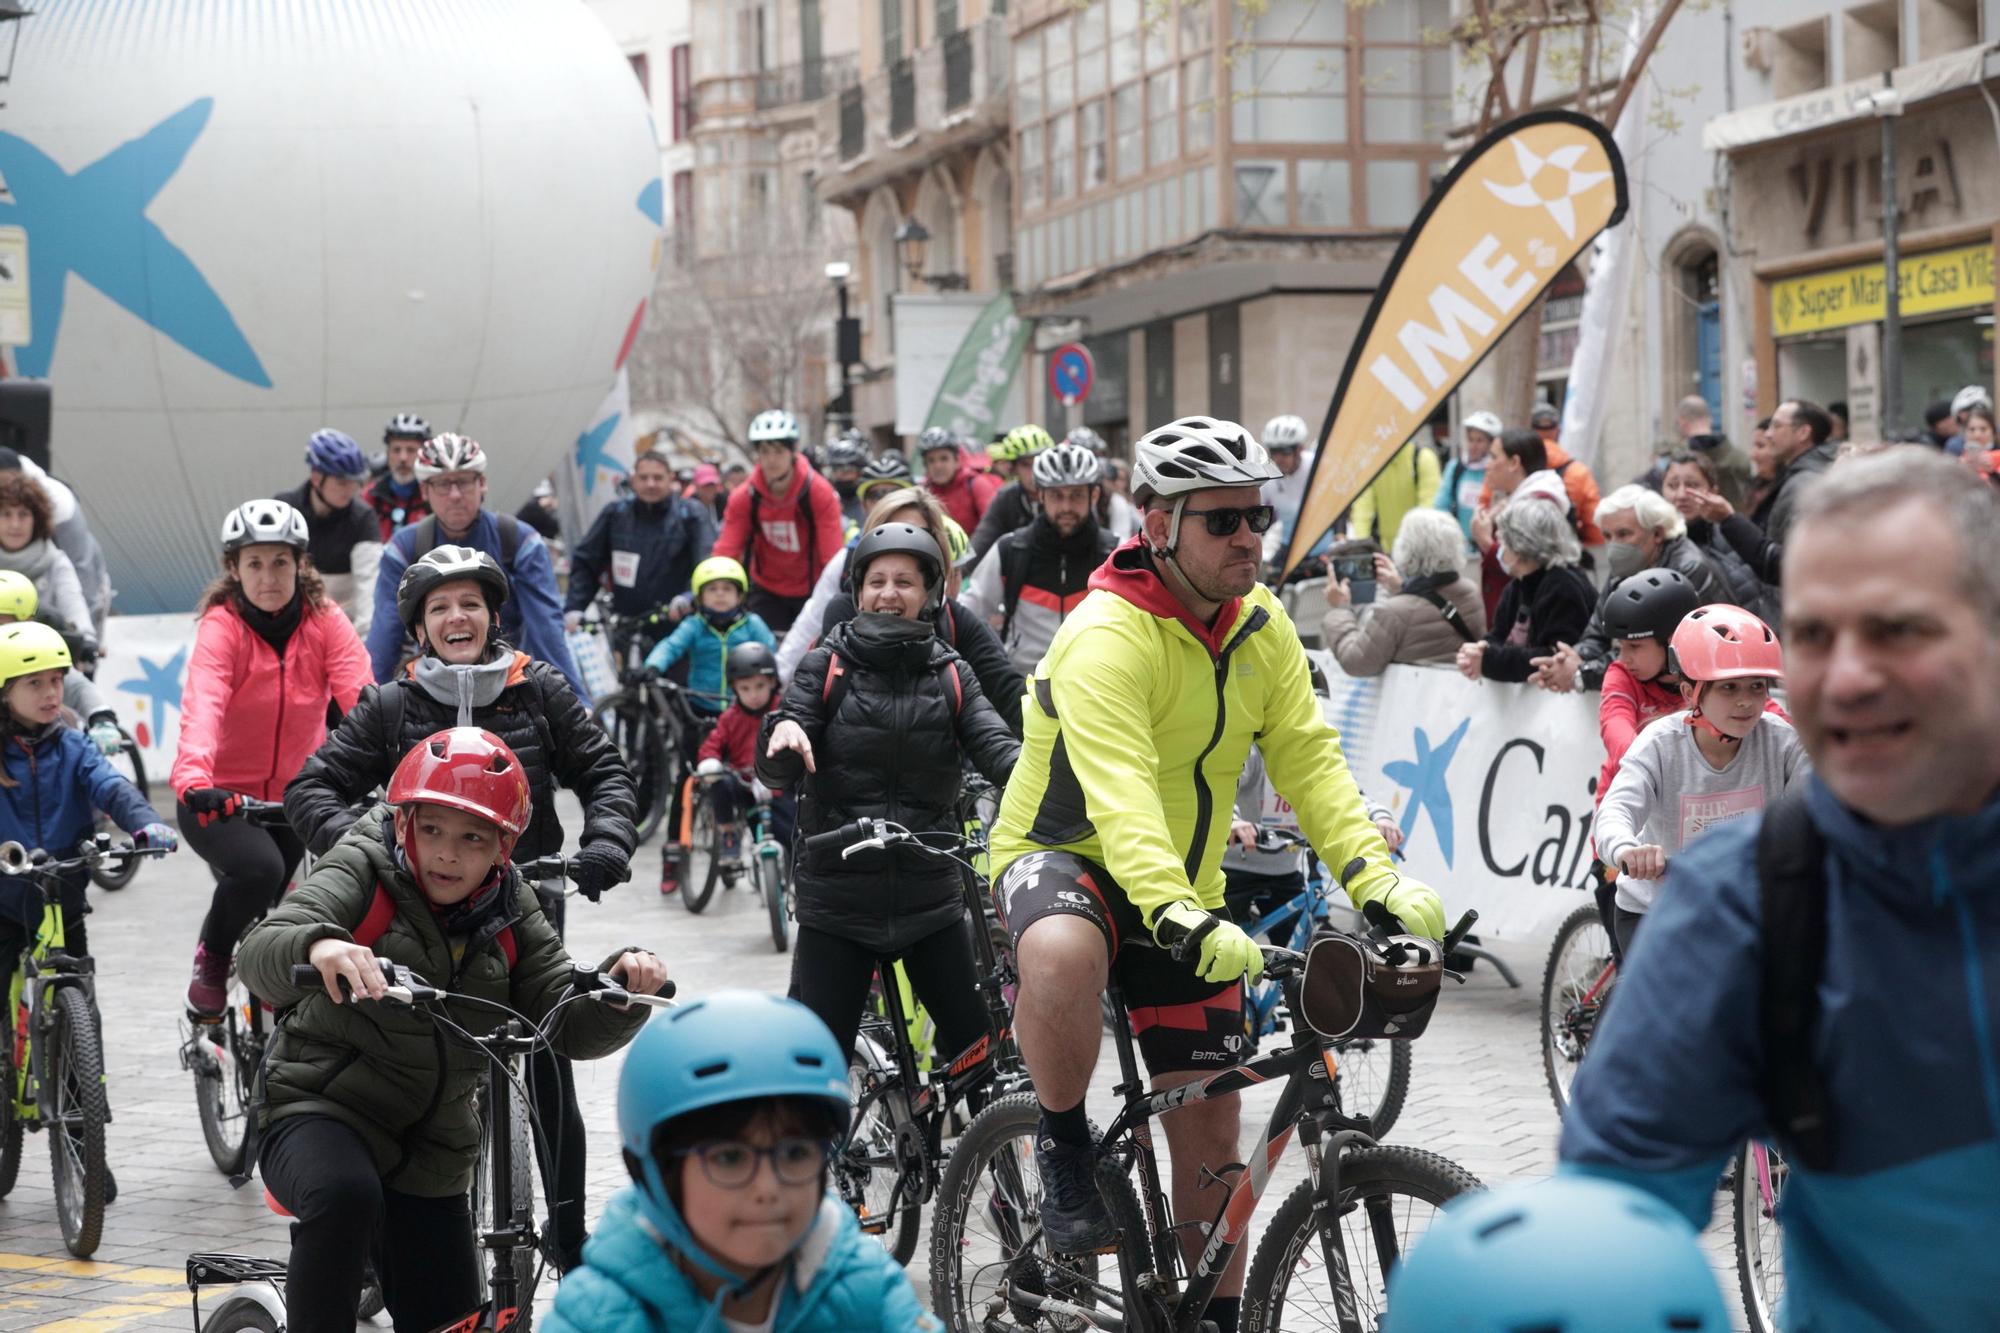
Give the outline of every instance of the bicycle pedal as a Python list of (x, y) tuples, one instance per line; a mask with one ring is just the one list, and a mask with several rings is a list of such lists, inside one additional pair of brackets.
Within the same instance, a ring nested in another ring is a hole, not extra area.
[(191, 1025), (198, 1028), (210, 1028), (220, 1025), (224, 1020), (226, 1014), (222, 1012), (210, 1014), (195, 1009), (191, 1006), (186, 1006), (184, 1010), (184, 1016)]

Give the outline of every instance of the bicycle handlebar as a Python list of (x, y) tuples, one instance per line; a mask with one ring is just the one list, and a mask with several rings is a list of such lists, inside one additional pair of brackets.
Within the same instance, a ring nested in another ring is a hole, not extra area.
[(251, 822), (263, 827), (289, 828), (282, 801), (271, 801), (247, 797), (242, 798), (238, 812)]
[[(983, 845), (958, 835), (944, 832), (928, 835), (920, 835), (900, 824), (884, 819), (860, 819), (805, 839), (804, 845), (807, 851), (822, 852), (838, 847), (844, 860), (861, 851), (884, 849), (891, 845), (908, 846), (930, 854), (951, 857), (969, 848), (977, 848)], [(923, 840), (924, 836), (949, 837), (952, 841), (950, 846), (934, 845)]]
[[(650, 995), (629, 992), (615, 978), (586, 965), (574, 964), (571, 970), (570, 994), (602, 1002), (623, 1004), (636, 1003), (653, 1007), (670, 1007), (678, 984), (669, 978), (658, 992)], [(376, 960), (389, 984), (383, 998), (411, 1007), (440, 1003), (453, 997), (453, 993), (431, 985), (413, 970), (378, 954)], [(319, 967), (310, 963), (294, 963), (290, 974), (293, 985), (302, 989), (324, 985)], [(350, 983), (344, 975), (336, 979), (343, 996), (352, 996)]]
[(119, 867), (133, 858), (165, 855), (169, 849), (162, 847), (143, 847), (112, 844), (109, 834), (99, 833), (79, 844), (79, 856), (60, 860), (51, 858), (45, 849), (29, 849), (16, 840), (0, 841), (0, 874), (31, 879), (44, 879), (77, 869), (94, 869), (109, 863)]

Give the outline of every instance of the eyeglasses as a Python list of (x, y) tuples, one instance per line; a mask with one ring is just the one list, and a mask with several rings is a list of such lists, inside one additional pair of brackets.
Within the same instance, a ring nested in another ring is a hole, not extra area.
[(1275, 521), (1276, 509), (1267, 503), (1239, 508), (1184, 509), (1183, 517), (1199, 517), (1205, 521), (1206, 530), (1211, 536), (1225, 537), (1235, 534), (1246, 521), (1252, 533), (1262, 534), (1267, 531)]
[(759, 1147), (739, 1141), (714, 1141), (687, 1148), (670, 1150), (665, 1155), (677, 1158), (696, 1157), (709, 1181), (718, 1188), (735, 1189), (747, 1186), (755, 1177), (760, 1159), (769, 1158), (777, 1180), (785, 1184), (800, 1185), (816, 1182), (828, 1159), (831, 1145), (822, 1140), (803, 1137), (786, 1137), (767, 1147)]
[(441, 477), (430, 479), (427, 484), (434, 491), (446, 494), (471, 493), (477, 491), (481, 479), (476, 476), (455, 479)]

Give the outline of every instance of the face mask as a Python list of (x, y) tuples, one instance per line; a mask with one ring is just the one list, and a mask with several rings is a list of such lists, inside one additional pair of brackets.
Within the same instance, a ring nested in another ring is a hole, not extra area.
[(1644, 549), (1633, 544), (1621, 542), (1608, 542), (1605, 549), (1610, 576), (1615, 581), (1636, 573), (1648, 567), (1648, 558)]
[(703, 616), (710, 625), (719, 630), (725, 630), (735, 623), (740, 614), (740, 609), (734, 609), (727, 611), (718, 611), (704, 607), (701, 612)]

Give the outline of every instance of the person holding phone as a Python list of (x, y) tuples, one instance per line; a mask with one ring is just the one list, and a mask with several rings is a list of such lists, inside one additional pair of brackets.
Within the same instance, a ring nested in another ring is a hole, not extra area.
[[(1488, 624), (1478, 582), (1465, 575), (1462, 537), (1455, 519), (1444, 511), (1429, 509), (1406, 513), (1396, 539), (1393, 557), (1378, 552), (1362, 557), (1336, 557), (1334, 572), (1324, 586), (1328, 608), (1322, 623), (1322, 639), (1349, 677), (1376, 676), (1395, 663), (1452, 665), (1461, 646), (1482, 639)], [(1364, 621), (1353, 605), (1375, 597), (1378, 587), (1382, 598)], [(1342, 566), (1365, 561), (1366, 579), (1344, 577)]]

